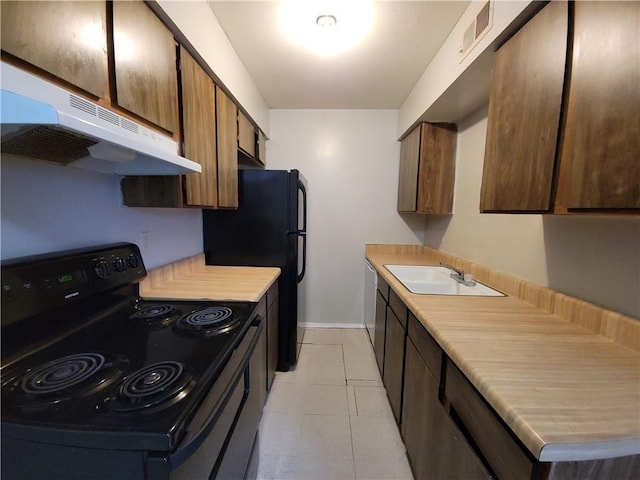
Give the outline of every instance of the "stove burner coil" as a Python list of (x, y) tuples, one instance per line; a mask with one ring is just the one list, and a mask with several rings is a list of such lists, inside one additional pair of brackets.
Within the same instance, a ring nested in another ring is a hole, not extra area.
[(127, 411), (140, 410), (160, 405), (168, 406), (183, 398), (191, 389), (195, 383), (190, 375), (185, 372), (184, 364), (172, 361), (166, 361), (153, 364), (136, 371), (124, 380), (119, 388), (116, 397), (112, 398), (111, 406), (114, 410)]
[(190, 334), (214, 335), (228, 332), (237, 326), (240, 322), (241, 318), (235, 314), (231, 308), (224, 306), (213, 306), (194, 311), (178, 320), (176, 326), (178, 330)]
[(178, 311), (172, 305), (151, 305), (143, 308), (137, 311), (128, 318), (134, 320), (140, 320), (149, 325), (161, 325), (165, 326), (171, 323), (171, 317)]
[(106, 361), (105, 356), (94, 353), (88, 353), (74, 355), (63, 357), (47, 363), (33, 370), (23, 377), (21, 384), (21, 388), (24, 393), (36, 395), (47, 394), (58, 392), (79, 384), (91, 377), (105, 365)]
[(233, 313), (231, 309), (227, 307), (215, 306), (193, 312), (184, 318), (184, 323), (195, 326), (210, 326), (218, 324), (230, 317)]

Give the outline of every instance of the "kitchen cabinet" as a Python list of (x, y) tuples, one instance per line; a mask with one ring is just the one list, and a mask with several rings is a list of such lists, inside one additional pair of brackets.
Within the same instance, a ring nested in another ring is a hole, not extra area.
[(387, 306), (385, 339), (383, 380), (394, 416), (399, 425), (402, 420), (402, 393), (403, 385), (406, 329), (407, 309), (399, 298), (395, 292), (391, 291), (389, 297), (389, 305)]
[(490, 99), (480, 206), (481, 212), (496, 211), (545, 211), (550, 209), (556, 149), (561, 110), (567, 42), (568, 10), (566, 2), (550, 2), (497, 51), (495, 55)]
[(2, 51), (99, 98), (109, 98), (109, 86), (107, 40), (107, 2), (93, 1), (70, 2), (60, 1), (3, 1), (0, 12), (1, 20), (1, 45)]
[[(376, 293), (375, 333), (374, 334), (374, 353), (379, 370), (382, 378), (384, 371), (385, 340), (386, 334), (387, 302), (380, 288), (380, 276), (379, 278), (378, 289)], [(388, 286), (387, 288), (387, 296), (388, 294)]]
[(640, 127), (640, 37), (637, 26), (640, 19), (640, 4), (636, 2), (574, 2), (550, 2), (541, 10), (496, 52), (490, 99), (480, 206), (481, 212), (530, 212), (565, 213), (585, 211), (629, 211), (637, 214), (640, 207), (640, 143), (637, 138)]
[(218, 175), (218, 206), (221, 208), (238, 208), (238, 160), (237, 156), (238, 140), (237, 107), (223, 90), (216, 86), (216, 111), (217, 133)]
[(264, 134), (261, 130), (258, 130), (258, 139), (257, 152), (256, 159), (261, 165), (266, 166), (266, 138)]
[(155, 14), (142, 1), (112, 2), (113, 12), (113, 39), (116, 95), (117, 105), (177, 136), (179, 131), (177, 89), (176, 45), (172, 34)]
[(253, 159), (256, 157), (256, 128), (242, 111), (238, 110), (238, 149), (240, 150)]
[(202, 165), (202, 172), (198, 174), (188, 174), (184, 176), (185, 204), (191, 206), (199, 206), (207, 208), (216, 208), (218, 204), (218, 181), (216, 139), (215, 85), (213, 81), (184, 48), (180, 46), (180, 69), (182, 96), (182, 107), (184, 150), (184, 156)]
[(567, 116), (562, 146), (558, 204), (569, 209), (640, 209), (640, 27), (640, 2), (578, 2), (574, 3), (574, 45), (571, 66), (571, 80), (566, 108)]
[(202, 172), (198, 174), (190, 174), (179, 177), (125, 177), (121, 182), (124, 205), (131, 207), (156, 207), (175, 208), (184, 206), (206, 208), (236, 208), (238, 204), (237, 151), (237, 136), (236, 107), (224, 93), (184, 48), (180, 47), (181, 64), (180, 73), (182, 118), (183, 122), (184, 156), (202, 165)]
[(397, 208), (398, 212), (409, 212), (427, 214), (445, 214), (452, 213), (455, 169), (456, 127), (451, 124), (439, 124), (421, 123), (404, 138), (401, 143), (398, 198)]
[(278, 346), (279, 316), (278, 301), (279, 297), (278, 290), (278, 283), (274, 282), (267, 292), (267, 353), (267, 390), (270, 390), (274, 379), (278, 361)]
[(402, 427), (401, 431), (415, 478), (420, 480), (463, 479), (467, 480), (492, 478), (458, 429), (446, 413), (438, 398), (439, 385), (431, 370), (427, 366), (410, 337), (407, 341), (405, 368), (405, 379)]

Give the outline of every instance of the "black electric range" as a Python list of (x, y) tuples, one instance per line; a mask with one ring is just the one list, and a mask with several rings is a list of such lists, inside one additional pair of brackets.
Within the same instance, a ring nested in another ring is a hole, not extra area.
[[(223, 456), (233, 437), (233, 429), (249, 396), (249, 361), (262, 331), (261, 319), (255, 314), (256, 304), (240, 302), (149, 302), (138, 296), (138, 282), (147, 274), (138, 248), (132, 244), (118, 244), (14, 260), (2, 264), (2, 478), (189, 478), (191, 472), (206, 472), (208, 478), (225, 466)], [(202, 446), (208, 446), (211, 465), (190, 467), (190, 458), (197, 457)], [(219, 446), (211, 452), (212, 442)]]

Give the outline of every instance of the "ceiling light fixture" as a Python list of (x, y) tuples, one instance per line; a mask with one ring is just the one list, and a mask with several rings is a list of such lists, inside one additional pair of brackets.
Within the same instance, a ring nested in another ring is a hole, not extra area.
[(348, 51), (358, 45), (370, 30), (374, 21), (373, 14), (372, 0), (280, 0), (279, 15), (280, 27), (287, 38), (294, 44), (321, 57), (330, 57), (342, 52)]
[(337, 20), (335, 16), (333, 15), (321, 15), (316, 18), (316, 23), (319, 27), (324, 28), (332, 28), (336, 26), (337, 24)]

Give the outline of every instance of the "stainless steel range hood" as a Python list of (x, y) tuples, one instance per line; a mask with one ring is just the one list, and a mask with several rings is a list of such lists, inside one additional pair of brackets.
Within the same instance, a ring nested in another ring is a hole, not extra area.
[(0, 68), (1, 102), (0, 122), (1, 126), (1, 154), (41, 160), (93, 170), (105, 173), (124, 175), (171, 175), (200, 172), (202, 166), (177, 154), (178, 144), (172, 139), (117, 114), (95, 103), (31, 74), (2, 61)]

